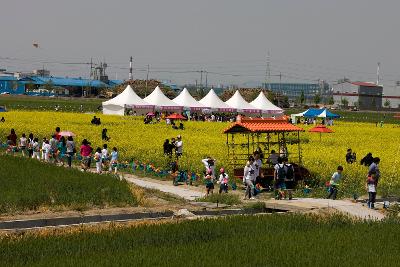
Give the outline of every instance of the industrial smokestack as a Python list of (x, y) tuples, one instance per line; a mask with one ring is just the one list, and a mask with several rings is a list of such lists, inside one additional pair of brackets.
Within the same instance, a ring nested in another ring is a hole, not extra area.
[(380, 77), (380, 62), (378, 62), (377, 65), (377, 83), (375, 84), (379, 85)]
[(129, 74), (129, 80), (132, 80), (132, 76), (133, 64), (133, 59), (131, 55), (130, 59), (130, 63)]

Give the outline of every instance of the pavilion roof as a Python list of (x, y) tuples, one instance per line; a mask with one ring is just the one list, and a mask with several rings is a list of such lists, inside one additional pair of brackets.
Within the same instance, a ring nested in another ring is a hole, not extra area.
[(288, 122), (286, 118), (254, 118), (256, 119), (250, 118), (243, 118), (240, 116), (238, 116), (237, 121), (233, 123), (227, 128), (224, 131), (224, 133), (247, 133), (251, 132), (256, 133), (279, 132), (287, 132), (304, 131), (304, 129), (300, 127), (294, 125)]

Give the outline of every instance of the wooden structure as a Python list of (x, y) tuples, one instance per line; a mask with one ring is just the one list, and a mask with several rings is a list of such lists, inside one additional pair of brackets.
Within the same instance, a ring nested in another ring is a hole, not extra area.
[(228, 150), (229, 163), (233, 167), (235, 177), (243, 177), (243, 168), (247, 161), (249, 156), (259, 149), (264, 153), (264, 167), (262, 170), (266, 178), (270, 180), (273, 173), (273, 166), (266, 163), (266, 159), (270, 156), (272, 150), (274, 150), (281, 156), (286, 156), (295, 167), (295, 172), (299, 178), (303, 176), (300, 167), (302, 162), (302, 158), (300, 142), (300, 132), (304, 132), (304, 129), (292, 124), (288, 122), (288, 117), (284, 116), (276, 119), (272, 118), (245, 118), (238, 115), (236, 122), (232, 123), (229, 127), (224, 130), (226, 137), (226, 143)]

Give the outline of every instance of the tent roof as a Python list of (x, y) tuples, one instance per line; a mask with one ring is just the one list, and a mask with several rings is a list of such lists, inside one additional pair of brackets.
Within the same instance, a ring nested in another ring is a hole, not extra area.
[(256, 108), (244, 100), (238, 90), (237, 90), (233, 96), (225, 102), (227, 104), (233, 108), (236, 109), (242, 110), (246, 112), (252, 112), (256, 113), (261, 111), (257, 108)]
[(275, 132), (285, 132), (304, 131), (304, 129), (295, 125), (288, 123), (288, 121), (284, 119), (273, 119), (269, 118), (265, 119), (259, 118), (255, 119), (249, 118), (243, 118), (240, 116), (238, 116), (237, 120), (224, 130), (224, 133), (243, 133), (256, 132), (260, 133)]
[(118, 95), (115, 97), (107, 101), (103, 102), (103, 105), (113, 105), (122, 106), (129, 105), (136, 106), (153, 107), (153, 106), (142, 99), (136, 94), (130, 85), (128, 85), (123, 92)]
[(305, 117), (322, 117), (327, 118), (325, 117), (332, 118), (339, 118), (340, 116), (336, 114), (334, 114), (329, 111), (325, 108), (323, 109), (309, 109), (302, 115)]
[(220, 99), (217, 95), (213, 89), (211, 89), (206, 96), (202, 98), (199, 102), (205, 106), (208, 107), (222, 111), (234, 111), (234, 109), (232, 108)]
[(145, 101), (152, 105), (154, 105), (160, 107), (180, 108), (183, 106), (177, 104), (168, 98), (164, 95), (159, 87), (160, 86), (157, 86), (150, 95), (149, 95), (143, 99)]
[(172, 101), (181, 106), (188, 107), (192, 109), (198, 109), (198, 110), (207, 108), (206, 106), (200, 103), (192, 97), (186, 88), (184, 88), (182, 92), (175, 98)]
[(260, 92), (260, 93), (257, 98), (253, 100), (250, 104), (256, 108), (261, 110), (266, 113), (274, 114), (283, 113), (283, 110), (272, 103), (266, 98), (263, 92)]

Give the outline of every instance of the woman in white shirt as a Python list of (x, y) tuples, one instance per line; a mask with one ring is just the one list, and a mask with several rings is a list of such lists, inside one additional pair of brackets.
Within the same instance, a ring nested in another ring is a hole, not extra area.
[(244, 171), (243, 182), (246, 186), (246, 191), (244, 199), (246, 199), (248, 196), (249, 198), (250, 199), (254, 199), (254, 186), (255, 178), (254, 157), (250, 155), (249, 160), (244, 168)]

